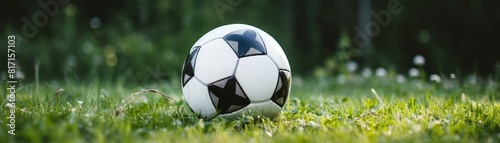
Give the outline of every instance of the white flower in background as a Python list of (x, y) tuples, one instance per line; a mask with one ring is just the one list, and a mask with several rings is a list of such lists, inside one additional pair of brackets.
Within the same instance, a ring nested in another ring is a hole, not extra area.
[(356, 62), (352, 61), (348, 61), (346, 65), (346, 67), (349, 72), (353, 72), (357, 70), (358, 66), (358, 64)]
[(303, 84), (303, 80), (301, 76), (294, 76), (292, 77), (293, 81), (292, 79), (293, 84), (292, 85), (302, 86)]
[(411, 68), (409, 71), (409, 73), (408, 73), (410, 77), (418, 77), (420, 73), (418, 72), (420, 71), (415, 68)]
[(425, 60), (423, 56), (420, 55), (416, 55), (413, 59), (413, 63), (418, 66), (421, 66), (425, 64)]
[(387, 72), (384, 68), (377, 68), (376, 70), (376, 74), (378, 77), (382, 77), (386, 76)]
[(78, 100), (77, 102), (79, 107), (81, 108), (83, 103), (83, 101)]
[(493, 76), (490, 74), (488, 77), (488, 84), (489, 88), (494, 89), (498, 86), (497, 81), (496, 83), (494, 78), (493, 80)]
[(340, 84), (344, 84), (346, 82), (346, 78), (344, 74), (340, 74), (337, 78), (337, 82)]
[(15, 74), (16, 78), (17, 79), (25, 79), (25, 77), (24, 73), (18, 70), (18, 72), (17, 70)]
[(436, 74), (432, 74), (431, 76), (430, 74), (430, 80), (434, 82), (439, 83), (441, 82), (441, 80), (440, 76)]
[(6, 107), (11, 108), (15, 108), (15, 104), (8, 103), (7, 102)]
[(177, 119), (173, 121), (172, 124), (172, 125), (177, 126), (182, 125), (182, 121), (181, 121)]
[(475, 74), (471, 74), (468, 78), (469, 83), (473, 85), (475, 85), (477, 82), (477, 78)]
[(402, 83), (406, 82), (406, 78), (402, 75), (401, 74), (397, 74), (396, 76), (396, 80), (398, 83)]
[(453, 73), (451, 73), (450, 76), (451, 79), (455, 79), (456, 77), (457, 76)]
[(364, 68), (362, 72), (362, 75), (366, 78), (368, 78), (372, 76), (372, 72), (370, 68)]

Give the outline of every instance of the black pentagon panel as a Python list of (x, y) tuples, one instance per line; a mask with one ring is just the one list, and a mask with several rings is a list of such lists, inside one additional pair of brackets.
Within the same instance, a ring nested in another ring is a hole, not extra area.
[(256, 31), (252, 30), (239, 30), (229, 34), (224, 37), (224, 40), (228, 43), (239, 58), (255, 55), (263, 55), (267, 54), (267, 51), (261, 37)]
[(234, 112), (243, 108), (250, 104), (250, 101), (239, 84), (237, 80), (234, 76), (232, 76), (215, 82), (208, 85), (209, 94), (213, 104), (217, 111), (221, 114), (225, 114), (229, 113)]
[(200, 48), (200, 46), (196, 46), (192, 52), (188, 55), (184, 63), (184, 67), (182, 73), (182, 81), (184, 87), (190, 79), (194, 77), (194, 71), (196, 59)]
[(271, 96), (271, 100), (281, 107), (283, 107), (287, 100), (289, 94), (289, 90), (291, 85), (291, 73), (288, 71), (284, 70), (280, 70), (277, 84), (275, 91), (272, 97)]

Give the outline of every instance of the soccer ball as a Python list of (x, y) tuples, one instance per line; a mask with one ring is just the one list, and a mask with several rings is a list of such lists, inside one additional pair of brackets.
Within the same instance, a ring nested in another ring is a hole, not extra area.
[(259, 116), (263, 117), (274, 118), (279, 115), (288, 98), (291, 82), (291, 70), (286, 56), (277, 41), (268, 34), (260, 29), (249, 25), (239, 24), (231, 24), (216, 28), (207, 33), (198, 40), (193, 46), (184, 63), (181, 80), (184, 97), (192, 111), (199, 114), (202, 118), (212, 118), (217, 116), (221, 116), (227, 118), (235, 118), (244, 115), (249, 115), (255, 117)]

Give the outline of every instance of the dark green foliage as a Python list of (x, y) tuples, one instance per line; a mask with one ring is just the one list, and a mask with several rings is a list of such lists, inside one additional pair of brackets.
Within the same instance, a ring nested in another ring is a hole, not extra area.
[[(97, 75), (102, 78), (115, 79), (119, 76), (126, 76), (127, 81), (136, 82), (154, 82), (179, 76), (182, 63), (193, 43), (205, 33), (214, 28), (228, 23), (245, 23), (259, 27), (272, 35), (281, 45), (287, 54), (294, 72), (309, 75), (313, 68), (326, 66), (323, 61), (334, 58), (343, 63), (347, 59), (358, 61), (364, 67), (393, 66), (399, 73), (405, 73), (410, 67), (411, 59), (415, 54), (420, 54), (427, 58), (426, 71), (433, 73), (447, 73), (460, 71), (464, 76), (473, 73), (487, 75), (494, 72), (494, 64), (499, 61), (496, 39), (500, 29), (500, 10), (495, 6), (500, 5), (497, 1), (479, 1), (469, 0), (460, 2), (450, 1), (435, 1), (425, 0), (411, 1), (399, 0), (403, 9), (400, 13), (392, 15), (388, 26), (380, 28), (380, 34), (372, 38), (372, 43), (366, 48), (355, 48), (354, 39), (357, 33), (353, 28), (367, 24), (358, 22), (358, 6), (364, 4), (356, 1), (325, 0), (305, 1), (264, 0), (250, 1), (243, 0), (239, 3), (222, 0), (203, 1), (185, 0), (181, 1), (159, 0), (150, 1), (146, 0), (116, 2), (106, 1), (89, 0), (85, 1), (70, 1), (65, 5), (60, 5), (58, 13), (51, 17), (46, 25), (38, 28), (38, 33), (32, 38), (26, 38), (22, 32), (22, 16), (32, 20), (33, 14), (44, 11), (35, 1), (4, 1), (2, 5), (0, 32), (3, 35), (16, 34), (19, 38), (17, 51), (18, 55), (19, 70), (25, 73), (28, 80), (34, 80), (35, 65), (40, 67), (39, 74), (41, 79), (60, 79), (67, 76), (80, 81), (91, 75)], [(371, 10), (377, 12), (387, 9), (388, 1), (371, 1)], [(97, 30), (90, 27), (90, 20), (98, 17), (101, 23)], [(163, 74), (154, 79), (146, 77), (153, 71), (159, 71)], [(218, 16), (217, 10), (221, 7), (227, 9)], [(0, 62), (5, 63), (6, 58), (1, 58)], [(0, 54), (5, 54), (3, 49)]]

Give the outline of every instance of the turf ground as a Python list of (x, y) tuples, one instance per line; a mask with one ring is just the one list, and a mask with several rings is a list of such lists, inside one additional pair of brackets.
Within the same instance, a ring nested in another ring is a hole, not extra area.
[[(126, 142), (269, 142), (493, 142), (500, 142), (500, 89), (496, 83), (485, 80), (475, 83), (464, 81), (445, 80), (441, 83), (431, 83), (416, 79), (410, 79), (402, 83), (397, 83), (394, 79), (374, 77), (367, 79), (348, 75), (345, 79), (335, 78), (303, 78), (294, 77), (291, 94), (287, 104), (280, 116), (274, 120), (262, 118), (243, 117), (235, 120), (216, 118), (207, 121), (199, 118), (189, 110), (183, 98), (178, 80), (166, 81), (138, 86), (121, 80), (111, 82), (95, 80), (87, 83), (80, 83), (73, 80), (25, 83), (21, 82), (17, 85), (15, 115), (15, 135), (8, 134), (9, 108), (5, 106), (8, 101), (2, 100), (0, 142)], [(149, 93), (138, 96), (120, 115), (115, 116), (116, 110), (127, 96), (144, 89), (156, 89), (175, 99), (175, 101), (167, 101), (157, 94)], [(5, 88), (1, 89), (2, 99), (7, 99), (7, 84), (2, 82)], [(65, 91), (56, 93), (61, 86)]]

